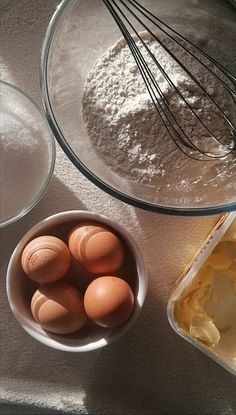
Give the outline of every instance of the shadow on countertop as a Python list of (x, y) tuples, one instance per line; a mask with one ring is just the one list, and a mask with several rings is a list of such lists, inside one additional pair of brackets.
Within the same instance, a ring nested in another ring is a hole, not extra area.
[[(50, 409), (51, 410), (47, 409), (40, 408), (36, 406), (30, 405), (16, 404), (6, 403), (2, 403), (4, 404), (0, 404), (0, 415), (29, 415), (64, 415), (67, 413), (59, 411)], [(68, 415), (68, 411), (67, 414)]]
[[(152, 415), (210, 415), (208, 414), (221, 415), (223, 410), (228, 415), (234, 415), (236, 411), (235, 379), (207, 357), (176, 335), (170, 327), (166, 315), (166, 299), (163, 292), (165, 282), (162, 275), (155, 275), (155, 269), (149, 271), (149, 286), (146, 302), (139, 318), (129, 332), (120, 340), (106, 348), (89, 353), (75, 354), (65, 353), (48, 348), (37, 342), (25, 333), (15, 320), (9, 310), (6, 297), (2, 298), (1, 311), (5, 327), (2, 347), (8, 347), (11, 358), (2, 364), (3, 376), (10, 376), (14, 385), (14, 379), (22, 379), (22, 385), (29, 380), (33, 383), (50, 385), (51, 391), (58, 387), (58, 407), (64, 407), (64, 412), (27, 405), (23, 406), (5, 403), (0, 408), (0, 414), (31, 414), (60, 415), (69, 414)], [(8, 249), (5, 255), (10, 256), (9, 246), (13, 248), (19, 238), (32, 226), (41, 219), (58, 211), (74, 209), (85, 209), (84, 205), (72, 191), (54, 175), (48, 191), (34, 210), (12, 227), (8, 227), (3, 233), (8, 240)], [(141, 234), (146, 238), (147, 224), (143, 219), (143, 215), (139, 212), (138, 222), (142, 230)], [(163, 237), (162, 250), (158, 253), (162, 256), (166, 255), (168, 240)], [(150, 239), (150, 257), (156, 256), (155, 245)], [(183, 219), (179, 219), (179, 230), (175, 236), (176, 244), (180, 244), (178, 236)], [(168, 219), (163, 216), (163, 232), (167, 229)], [(154, 219), (151, 224), (155, 230)], [(14, 341), (11, 339), (14, 332)]]
[(99, 415), (101, 413), (107, 414), (146, 415), (207, 415), (211, 414), (218, 415), (224, 414), (234, 415), (236, 411), (235, 378), (206, 356), (182, 339), (171, 329), (166, 316), (166, 305), (153, 296), (153, 289), (150, 285), (145, 306), (137, 322), (128, 334), (118, 342), (100, 351), (87, 377), (87, 381), (84, 385), (86, 394), (84, 404), (89, 414)]
[(87, 210), (87, 209), (76, 194), (73, 193), (58, 177), (54, 175), (51, 180), (48, 189), (39, 202), (30, 212), (17, 221), (1, 229), (1, 240), (7, 239), (8, 247), (12, 238), (13, 247), (18, 242), (27, 231), (37, 223), (47, 217), (62, 211), (77, 210)]

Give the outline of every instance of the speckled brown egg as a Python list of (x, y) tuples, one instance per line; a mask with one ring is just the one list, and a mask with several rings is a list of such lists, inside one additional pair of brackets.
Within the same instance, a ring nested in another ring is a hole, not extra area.
[(102, 226), (93, 224), (81, 224), (72, 230), (69, 236), (68, 242), (70, 251), (72, 255), (86, 271), (95, 274), (110, 274), (116, 272), (122, 265), (124, 257), (124, 250), (122, 241), (120, 239), (112, 230)]
[(134, 297), (132, 289), (126, 281), (119, 277), (111, 276), (103, 276), (92, 281), (85, 292), (84, 303), (85, 310), (89, 318), (98, 325), (103, 327), (112, 328), (120, 325), (124, 323), (128, 320), (132, 313), (134, 305)]
[(34, 239), (27, 244), (23, 251), (21, 261), (24, 272), (33, 280), (39, 283), (52, 283), (62, 278), (68, 270), (71, 262), (71, 258), (69, 250), (66, 244), (58, 238), (53, 236), (41, 236)]
[(56, 334), (66, 334), (75, 332), (84, 326), (87, 320), (87, 317), (84, 309), (83, 298), (79, 291), (73, 286), (64, 282), (59, 282), (55, 283), (43, 285), (34, 293), (31, 302), (31, 309), (33, 316), (37, 323), (41, 325), (45, 329)]

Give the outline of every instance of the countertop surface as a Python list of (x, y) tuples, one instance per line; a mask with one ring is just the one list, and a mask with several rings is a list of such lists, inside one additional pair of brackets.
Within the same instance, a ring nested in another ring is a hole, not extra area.
[[(229, 415), (236, 414), (236, 379), (207, 357), (176, 335), (169, 325), (166, 314), (166, 305), (174, 282), (189, 260), (198, 248), (216, 221), (218, 217), (192, 218), (169, 217), (143, 211), (124, 204), (101, 191), (81, 175), (57, 145), (57, 157), (54, 175), (47, 192), (38, 205), (25, 217), (16, 223), (0, 231), (0, 413), (18, 413), (22, 408), (22, 413), (54, 413), (62, 411), (80, 414), (193, 414), (214, 414)], [(137, 241), (142, 251), (148, 273), (149, 285), (146, 303), (138, 320), (131, 330), (120, 340), (110, 346), (95, 352), (80, 354), (63, 353), (46, 347), (32, 339), (18, 324), (11, 312), (6, 298), (5, 281), (7, 264), (14, 247), (28, 229), (40, 220), (56, 212), (73, 209), (84, 209), (104, 214), (126, 226)], [(58, 4), (58, 0), (0, 0), (1, 23), (0, 30), (0, 61), (1, 79), (8, 81), (25, 91), (40, 104), (39, 67), (41, 46), (48, 23)], [(229, 18), (229, 31), (221, 36), (230, 39), (230, 29), (235, 11), (223, 0), (220, 7)], [(216, 25), (218, 17), (214, 17), (213, 1), (199, 1), (199, 6), (204, 4), (203, 11)], [(179, 1), (181, 7), (196, 5), (198, 1)], [(231, 55), (235, 52), (232, 46)]]

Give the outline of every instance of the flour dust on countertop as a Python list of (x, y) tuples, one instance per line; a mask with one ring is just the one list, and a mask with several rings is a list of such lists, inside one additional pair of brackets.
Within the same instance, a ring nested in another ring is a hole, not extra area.
[[(216, 201), (220, 204), (229, 202), (236, 196), (236, 157), (235, 153), (220, 160), (212, 161), (195, 161), (181, 153), (169, 136), (151, 100), (143, 80), (127, 45), (125, 41), (121, 39), (103, 55), (97, 61), (89, 74), (85, 85), (83, 99), (83, 118), (92, 144), (97, 154), (110, 169), (121, 177), (127, 179), (131, 183), (149, 188), (162, 200), (175, 203), (177, 198), (182, 203), (194, 202), (196, 206), (204, 201), (210, 205)], [(189, 103), (216, 136), (228, 140), (231, 133), (229, 127), (219, 115), (211, 101), (207, 99), (198, 87), (158, 43), (146, 35), (145, 41), (155, 56)], [(140, 41), (136, 42), (148, 62), (150, 68), (176, 116), (183, 121), (186, 134), (191, 137), (194, 143), (198, 145), (204, 143), (208, 146), (207, 138), (201, 124), (189, 114), (183, 102), (158, 71), (155, 63), (147, 55)], [(223, 106), (224, 111), (232, 111), (232, 103), (227, 92), (219, 86), (219, 82), (200, 65), (196, 65), (195, 61), (184, 51), (171, 43), (167, 45), (191, 71), (194, 75), (200, 77), (203, 84), (216, 102)]]

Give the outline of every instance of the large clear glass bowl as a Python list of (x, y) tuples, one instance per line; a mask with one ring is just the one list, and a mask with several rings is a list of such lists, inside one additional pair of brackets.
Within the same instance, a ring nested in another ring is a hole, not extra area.
[[(64, 0), (57, 9), (49, 25), (43, 45), (41, 61), (41, 76), (42, 94), (46, 115), (56, 138), (67, 155), (77, 168), (90, 180), (108, 193), (129, 204), (145, 209), (169, 214), (184, 215), (208, 215), (236, 209), (236, 156), (219, 173), (218, 167), (212, 168), (211, 162), (203, 163), (189, 159), (185, 163), (184, 169), (181, 169), (169, 154), (162, 154), (165, 161), (165, 168), (155, 186), (133, 180), (127, 169), (127, 175), (116, 173), (109, 164), (103, 160), (94, 148), (86, 130), (82, 115), (82, 105), (83, 91), (87, 76), (98, 58), (121, 37), (120, 32), (110, 15), (102, 0)], [(204, 2), (180, 0), (177, 2), (173, 0), (142, 0), (142, 5), (147, 7), (178, 31), (216, 58), (234, 74), (236, 70), (235, 41), (236, 35), (236, 14), (227, 2), (209, 0)], [(111, 150), (110, 158), (115, 157)]]

